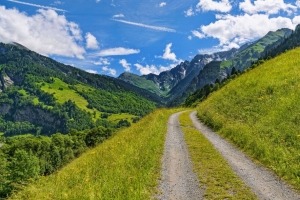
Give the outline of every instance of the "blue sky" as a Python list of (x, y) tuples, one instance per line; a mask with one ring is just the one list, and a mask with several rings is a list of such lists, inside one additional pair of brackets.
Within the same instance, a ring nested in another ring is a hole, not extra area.
[(187, 0), (183, 1), (159, 0), (137, 1), (127, 0), (27, 0), (0, 0), (0, 42), (17, 42), (32, 50), (55, 59), (60, 62), (78, 67), (91, 73), (98, 73), (116, 77), (125, 71), (140, 75), (151, 73), (157, 74), (162, 71), (168, 70), (184, 60), (190, 60), (197, 54), (209, 53), (236, 48), (247, 42), (255, 40), (268, 33), (284, 27), (294, 29), (296, 25), (300, 23), (300, 0), (243, 0), (239, 1), (233, 0)]

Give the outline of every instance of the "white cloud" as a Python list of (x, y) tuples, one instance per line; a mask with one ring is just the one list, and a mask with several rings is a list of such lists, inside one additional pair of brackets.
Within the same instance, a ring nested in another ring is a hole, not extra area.
[(113, 18), (124, 18), (125, 17), (124, 14), (120, 13), (120, 14), (113, 15)]
[(176, 59), (176, 54), (172, 52), (171, 51), (172, 43), (168, 43), (170, 44), (167, 44), (165, 49), (164, 52), (163, 56), (159, 56), (157, 57), (162, 58), (168, 60), (172, 60), (174, 62), (178, 62), (177, 57)]
[(192, 7), (191, 6), (188, 10), (184, 11), (186, 17), (189, 17), (195, 15), (195, 14)]
[(54, 2), (55, 5), (60, 5), (64, 4), (64, 2), (57, 0), (55, 1)]
[(300, 24), (300, 16), (295, 16), (292, 21), (293, 23), (293, 24), (297, 25)]
[(148, 65), (144, 66), (140, 64), (136, 63), (138, 64), (134, 64), (134, 65), (136, 68), (140, 73), (142, 75), (150, 74), (150, 73), (158, 75), (160, 73), (164, 71), (166, 71), (176, 66), (177, 65), (173, 64), (168, 67), (160, 66), (156, 67), (155, 65)]
[(86, 48), (91, 49), (98, 49), (99, 47), (98, 42), (95, 36), (93, 35), (89, 32), (88, 33), (87, 32), (85, 36), (86, 42)]
[(95, 62), (91, 62), (95, 65), (110, 65), (110, 63), (108, 59), (106, 58), (100, 58), (99, 61)]
[(96, 0), (96, 3), (98, 3), (102, 0)]
[(206, 36), (198, 31), (194, 30), (192, 31), (191, 31), (193, 35), (193, 36), (197, 37), (201, 39), (205, 37)]
[(102, 67), (102, 70), (113, 76), (116, 76), (116, 70), (111, 68), (106, 67), (108, 66), (103, 66), (105, 67)]
[(213, 0), (200, 0), (196, 7), (198, 11), (202, 10), (203, 11), (214, 11), (225, 12), (225, 13), (230, 11), (232, 8), (231, 4), (230, 4), (229, 0), (225, 0), (217, 1), (217, 2)]
[(190, 40), (192, 40), (192, 36), (189, 35), (188, 38)]
[(129, 21), (116, 19), (112, 19), (112, 20), (123, 23), (132, 25), (137, 26), (138, 26), (142, 27), (156, 30), (160, 31), (171, 32), (176, 32), (176, 30), (174, 29), (172, 29), (164, 27), (156, 26), (148, 25), (140, 23), (133, 22)]
[(131, 70), (130, 66), (132, 65), (125, 60), (126, 59), (121, 59), (119, 62), (123, 67), (125, 70), (125, 71), (130, 72)]
[(86, 70), (85, 71), (92, 74), (97, 74), (97, 71), (90, 69)]
[[(291, 4), (287, 4), (283, 1), (285, 0), (255, 0), (253, 3), (249, 0), (245, 0), (239, 4), (239, 8), (245, 12), (250, 14), (254, 14), (262, 12), (270, 14), (276, 14), (281, 10), (285, 11), (289, 13), (293, 13), (292, 12), (297, 10), (297, 7)], [(296, 2), (296, 6), (298, 2)]]
[(68, 12), (65, 10), (53, 7), (45, 6), (31, 3), (19, 1), (17, 0), (6, 0), (8, 1), (20, 4), (31, 6), (45, 9), (49, 9), (57, 11)]
[(159, 7), (163, 7), (167, 5), (167, 3), (165, 2), (161, 2), (159, 5)]
[(16, 42), (21, 44), (32, 50), (44, 55), (55, 55), (73, 57), (82, 58), (86, 50), (77, 43), (82, 41), (82, 37), (80, 28), (76, 23), (67, 21), (64, 15), (59, 15), (53, 10), (38, 10), (36, 15), (30, 16), (15, 9), (7, 9), (3, 6), (0, 6), (0, 41), (5, 43), (12, 42)]
[(97, 56), (113, 56), (124, 55), (137, 54), (141, 51), (138, 49), (128, 49), (121, 47), (116, 47), (118, 48), (113, 48), (101, 50), (101, 51), (95, 54)]
[[(205, 37), (212, 37), (218, 39), (220, 42), (218, 46), (224, 48), (224, 50), (234, 47), (238, 47), (240, 45), (244, 43), (264, 36), (270, 31), (275, 31), (281, 28), (287, 28), (294, 29), (295, 25), (291, 19), (282, 17), (271, 18), (266, 14), (256, 14), (252, 15), (247, 14), (243, 15), (236, 16), (228, 15), (217, 15), (217, 21), (206, 26), (201, 26), (200, 30), (201, 30)], [(295, 23), (299, 19), (295, 18)]]
[(296, 5), (299, 9), (300, 7), (300, 0), (296, 0)]

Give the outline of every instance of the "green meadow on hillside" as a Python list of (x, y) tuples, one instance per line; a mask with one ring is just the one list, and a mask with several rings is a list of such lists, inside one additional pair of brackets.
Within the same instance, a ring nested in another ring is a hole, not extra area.
[[(56, 99), (57, 102), (62, 104), (63, 103), (67, 102), (69, 100), (73, 101), (79, 108), (93, 114), (93, 119), (95, 120), (100, 118), (101, 114), (103, 114), (103, 112), (101, 112), (94, 108), (89, 108), (89, 104), (87, 100), (76, 91), (83, 92), (83, 93), (87, 91), (92, 92), (96, 90), (95, 88), (87, 86), (80, 84), (75, 85), (72, 87), (66, 83), (57, 78), (54, 78), (54, 82), (52, 83), (45, 83), (47, 82), (40, 83), (41, 87), (42, 90), (50, 94), (53, 94)], [(136, 116), (131, 114), (125, 113), (122, 113), (118, 114), (110, 114), (108, 118), (108, 120), (116, 123), (116, 124), (121, 120), (126, 120), (132, 123), (132, 119), (136, 117)], [(22, 90), (18, 91), (24, 95), (26, 95), (26, 91), (24, 90)], [(34, 102), (39, 103), (39, 102), (38, 98), (34, 98)]]
[(208, 99), (198, 105), (197, 109), (199, 118), (223, 136), (230, 140), (250, 155), (274, 171), (281, 177), (287, 180), (299, 190), (300, 190), (300, 123), (300, 105), (299, 101), (300, 97), (300, 48), (298, 48), (287, 52), (273, 59), (267, 61), (256, 68), (242, 75), (211, 95)]
[[(99, 118), (101, 113), (97, 110), (88, 108), (88, 104), (87, 100), (77, 93), (75, 89), (70, 88), (68, 84), (64, 82), (57, 78), (54, 78), (54, 82), (52, 83), (47, 83), (45, 82), (41, 83), (41, 89), (45, 92), (50, 93), (48, 94), (53, 94), (56, 99), (57, 102), (62, 104), (70, 100), (76, 103), (77, 106), (81, 109), (91, 113), (96, 113), (95, 117), (93, 118), (95, 119)], [(92, 91), (96, 89), (93, 88), (79, 84), (73, 87), (75, 87), (80, 91), (88, 90)]]
[(39, 180), (26, 187), (18, 193), (12, 195), (10, 199), (81, 199), (149, 199), (157, 192), (157, 186), (160, 175), (161, 163), (161, 159), (163, 152), (165, 138), (165, 134), (167, 130), (167, 122), (171, 114), (180, 110), (170, 110), (162, 109), (148, 115), (142, 119), (137, 123), (126, 129), (121, 130), (112, 137), (96, 147), (88, 151), (78, 158), (56, 173), (47, 177), (43, 177)]

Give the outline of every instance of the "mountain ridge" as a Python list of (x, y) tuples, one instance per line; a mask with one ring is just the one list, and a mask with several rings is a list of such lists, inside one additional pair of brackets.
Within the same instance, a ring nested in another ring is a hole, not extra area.
[[(117, 79), (102, 75), (94, 75), (77, 68), (60, 63), (50, 58), (41, 55), (29, 50), (22, 46), (9, 44), (0, 43), (0, 100), (1, 104), (0, 109), (0, 132), (4, 132), (7, 135), (11, 135), (23, 133), (42, 134), (52, 134), (58, 132), (67, 133), (73, 128), (79, 130), (89, 129), (98, 126), (110, 127), (114, 128), (118, 126), (118, 121), (113, 122), (109, 116), (123, 115), (125, 119), (131, 122), (134, 118), (138, 118), (147, 114), (160, 105), (159, 99), (154, 103), (151, 99), (153, 95), (147, 91), (136, 87)], [(14, 128), (14, 132), (7, 128), (8, 125)], [(20, 123), (23, 129), (17, 130)]]

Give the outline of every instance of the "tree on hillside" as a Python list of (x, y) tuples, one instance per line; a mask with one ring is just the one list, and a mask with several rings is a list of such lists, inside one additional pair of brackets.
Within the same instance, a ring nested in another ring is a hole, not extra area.
[(17, 149), (9, 165), (10, 172), (9, 176), (9, 180), (12, 182), (17, 184), (16, 186), (18, 186), (18, 184), (26, 184), (30, 179), (37, 179), (39, 176), (40, 170), (39, 161), (37, 157), (33, 155), (32, 151), (31, 150), (28, 154), (26, 151)]
[(7, 167), (8, 163), (6, 158), (3, 153), (0, 152), (0, 198), (6, 196), (8, 189), (9, 191), (8, 185), (8, 181), (7, 177), (8, 175), (8, 171)]

